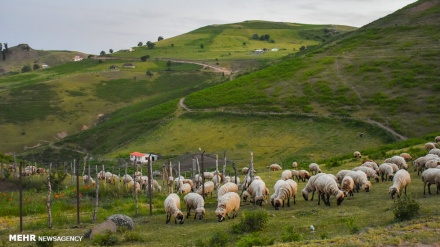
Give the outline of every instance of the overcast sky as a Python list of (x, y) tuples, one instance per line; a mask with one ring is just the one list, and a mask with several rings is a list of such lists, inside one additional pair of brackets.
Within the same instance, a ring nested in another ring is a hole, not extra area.
[(8, 43), (9, 47), (15, 46), (21, 43), (28, 43), (33, 49), (54, 50), (69, 50), (95, 54), (111, 49), (115, 51), (135, 46), (139, 42), (156, 41), (159, 36), (170, 38), (207, 25), (233, 23), (248, 20), (259, 20), (289, 22), (313, 24), (339, 24), (360, 27), (389, 14), (415, 1), (416, 0), (220, 0), (216, 1), (202, 0), (53, 0), (1, 0), (1, 6), (2, 10), (0, 16), (0, 43)]

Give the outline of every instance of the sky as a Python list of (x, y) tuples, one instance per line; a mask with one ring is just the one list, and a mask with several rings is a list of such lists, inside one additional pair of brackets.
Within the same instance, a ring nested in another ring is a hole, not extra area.
[(234, 23), (249, 20), (258, 20), (312, 24), (336, 24), (360, 27), (389, 14), (415, 1), (415, 0), (262, 0), (222, 0), (218, 1), (196, 0), (47, 0), (1, 0), (1, 6), (2, 10), (0, 16), (0, 43), (7, 43), (11, 47), (23, 43), (29, 44), (33, 49), (46, 50), (67, 50), (76, 51), (92, 54), (98, 54), (102, 51), (108, 52), (110, 48), (116, 51), (136, 46), (140, 42), (156, 42), (159, 36), (166, 38), (174, 37), (208, 25)]

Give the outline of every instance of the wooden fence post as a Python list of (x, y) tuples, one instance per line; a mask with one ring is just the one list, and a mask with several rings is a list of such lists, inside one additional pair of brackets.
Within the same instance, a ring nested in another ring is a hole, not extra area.
[(52, 222), (51, 205), (51, 185), (50, 176), (52, 168), (52, 163), (50, 163), (49, 171), (47, 175), (47, 184), (48, 188), (46, 200), (46, 208), (48, 215), (48, 228), (51, 229), (52, 227)]

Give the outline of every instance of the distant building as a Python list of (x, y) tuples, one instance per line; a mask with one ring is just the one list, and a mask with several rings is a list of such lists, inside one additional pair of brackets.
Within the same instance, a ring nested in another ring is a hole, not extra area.
[(118, 67), (116, 65), (112, 65), (108, 68), (113, 69), (117, 69)]
[(158, 160), (159, 156), (158, 155), (142, 153), (138, 152), (132, 152), (130, 155), (130, 161), (132, 162), (137, 161), (135, 162), (143, 164), (148, 162), (148, 157), (151, 156), (151, 161), (155, 161)]
[(83, 60), (83, 58), (81, 56), (77, 55), (73, 58), (73, 62), (74, 60), (75, 62)]
[(260, 49), (256, 49), (258, 50), (254, 50), (255, 55), (256, 54), (260, 54), (264, 53), (264, 51)]
[(126, 63), (122, 65), (124, 66), (122, 67), (127, 68), (135, 68), (135, 65), (132, 63)]
[(42, 69), (45, 69), (49, 67), (47, 64), (43, 64), (41, 65)]
[(274, 51), (276, 52), (280, 49), (276, 48), (272, 48), (271, 51)]

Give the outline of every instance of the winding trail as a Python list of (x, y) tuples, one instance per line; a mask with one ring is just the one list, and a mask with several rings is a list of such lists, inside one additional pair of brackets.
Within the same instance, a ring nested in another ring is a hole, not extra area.
[[(276, 112), (253, 112), (239, 111), (225, 110), (207, 109), (197, 110), (189, 108), (184, 102), (185, 101), (185, 97), (179, 100), (179, 107), (180, 107), (189, 112), (225, 112), (229, 113), (247, 115), (251, 114), (266, 115), (285, 115), (298, 116), (321, 117), (331, 117), (329, 116), (298, 112), (297, 113), (291, 112), (282, 112), (284, 113)], [(332, 118), (345, 119), (350, 119), (364, 122), (381, 128), (390, 133), (396, 138), (400, 140), (405, 140), (408, 138), (400, 134), (395, 131), (387, 126), (379, 122), (375, 121), (371, 119), (364, 119), (349, 117), (345, 117), (331, 116)]]

